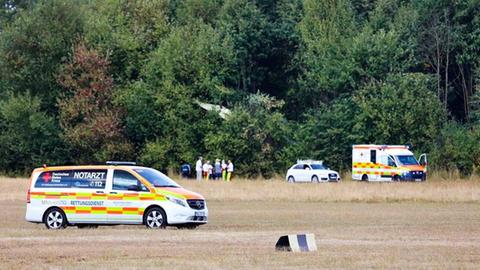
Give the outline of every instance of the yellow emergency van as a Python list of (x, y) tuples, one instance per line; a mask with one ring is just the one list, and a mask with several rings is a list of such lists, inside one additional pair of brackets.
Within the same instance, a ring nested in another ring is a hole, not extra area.
[(129, 224), (144, 224), (148, 228), (154, 229), (169, 226), (192, 229), (207, 223), (208, 211), (205, 200), (200, 194), (186, 190), (164, 174), (152, 168), (136, 166), (133, 162), (108, 162), (104, 165), (72, 166), (50, 167), (37, 168), (33, 170), (30, 180), (30, 185), (27, 196), (26, 220), (35, 223), (44, 223), (48, 229), (60, 229), (69, 226), (76, 226), (80, 228), (102, 225)]
[(418, 161), (408, 145), (352, 145), (352, 179), (364, 181), (425, 181), (427, 177), (427, 154), (421, 154)]

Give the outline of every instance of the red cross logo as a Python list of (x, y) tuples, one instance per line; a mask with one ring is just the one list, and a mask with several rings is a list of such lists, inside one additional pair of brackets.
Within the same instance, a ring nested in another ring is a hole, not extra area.
[(52, 178), (50, 173), (45, 173), (42, 178), (46, 184), (47, 183), (52, 179)]

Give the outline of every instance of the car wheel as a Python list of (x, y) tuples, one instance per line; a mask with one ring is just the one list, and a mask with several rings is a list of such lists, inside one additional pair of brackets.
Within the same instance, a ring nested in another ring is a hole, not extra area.
[(293, 176), (289, 176), (287, 181), (290, 183), (294, 183), (295, 182), (295, 178)]
[(154, 229), (163, 229), (166, 227), (167, 223), (167, 219), (166, 214), (163, 209), (162, 209), (158, 207), (154, 207), (150, 209), (149, 209), (145, 215), (144, 218), (144, 222), (147, 227), (147, 228)]
[(57, 208), (52, 208), (45, 213), (44, 220), (45, 226), (49, 229), (63, 229), (67, 227), (67, 219), (64, 213), (61, 209)]
[(364, 181), (368, 182), (369, 178), (368, 180), (368, 175), (365, 174), (363, 175), (361, 180)]
[(311, 182), (314, 183), (319, 183), (319, 179), (318, 176), (314, 175), (313, 177), (312, 175)]

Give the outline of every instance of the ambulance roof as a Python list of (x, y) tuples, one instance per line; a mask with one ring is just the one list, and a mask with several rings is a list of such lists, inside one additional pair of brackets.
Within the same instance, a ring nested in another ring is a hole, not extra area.
[(34, 169), (34, 171), (43, 171), (64, 170), (75, 170), (90, 169), (94, 169), (98, 170), (103, 169), (109, 169), (113, 168), (120, 169), (145, 169), (149, 167), (134, 166), (124, 165), (69, 165), (67, 166), (47, 166)]
[(377, 145), (369, 144), (365, 144), (363, 145), (353, 145), (352, 148), (355, 149), (407, 149), (408, 151), (409, 147), (410, 146), (404, 145)]
[(392, 155), (396, 156), (399, 155), (413, 155), (413, 154), (410, 150), (406, 149), (385, 149), (384, 151), (389, 154)]
[(353, 145), (352, 148), (356, 150), (364, 149), (367, 150), (372, 149), (382, 150), (389, 154), (394, 155), (413, 155), (413, 153), (409, 150), (409, 146), (405, 145), (375, 145), (371, 144), (373, 145)]

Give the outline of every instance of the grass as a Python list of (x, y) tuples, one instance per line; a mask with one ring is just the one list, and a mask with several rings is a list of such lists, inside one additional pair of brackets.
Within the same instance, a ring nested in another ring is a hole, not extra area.
[(430, 202), (480, 202), (480, 181), (473, 180), (429, 181), (422, 183), (408, 182), (366, 183), (346, 180), (339, 183), (313, 184), (308, 183), (300, 184), (291, 184), (281, 180), (258, 181), (236, 180), (229, 183), (213, 181), (205, 182), (183, 180), (178, 182), (188, 188), (199, 192), (211, 200), (222, 201), (277, 201), (320, 202), (402, 202), (407, 201)]
[[(210, 223), (194, 231), (171, 229), (156, 231), (147, 230), (142, 226), (126, 226), (104, 227), (94, 230), (81, 230), (74, 228), (58, 231), (48, 231), (41, 225), (32, 224), (24, 221), (27, 179), (0, 178), (0, 202), (3, 217), (0, 222), (0, 269), (88, 269), (92, 268), (109, 269), (157, 268), (182, 269), (358, 269), (476, 269), (480, 263), (480, 206), (479, 199), (480, 181), (431, 181), (424, 183), (361, 183), (346, 181), (336, 184), (287, 184), (280, 180), (264, 181), (237, 180), (230, 183), (180, 180), (182, 185), (202, 194), (207, 198), (210, 212)], [(273, 248), (278, 237), (287, 233), (314, 232), (319, 252), (300, 254), (277, 252)]]

